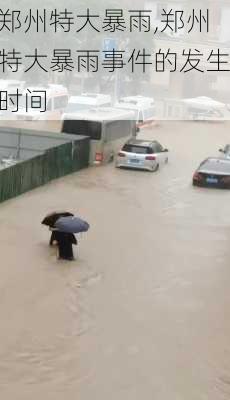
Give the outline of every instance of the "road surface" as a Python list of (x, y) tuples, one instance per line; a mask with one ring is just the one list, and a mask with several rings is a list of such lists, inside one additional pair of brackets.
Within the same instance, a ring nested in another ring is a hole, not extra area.
[[(91, 168), (59, 180), (2, 204), (0, 208), (0, 230), (1, 252), (0, 277), (0, 393), (3, 400), (62, 400), (66, 399), (93, 400), (223, 400), (230, 397), (230, 191), (193, 188), (191, 184), (192, 172), (206, 156), (217, 155), (219, 147), (230, 141), (230, 124), (173, 123), (165, 123), (142, 135), (155, 138), (170, 150), (169, 164), (156, 173), (115, 169), (113, 165)], [(91, 231), (79, 238), (79, 246), (76, 250), (77, 260), (73, 263), (57, 261), (54, 250), (48, 247), (49, 231), (39, 223), (45, 214), (56, 209), (67, 209), (86, 219), (91, 225)]]

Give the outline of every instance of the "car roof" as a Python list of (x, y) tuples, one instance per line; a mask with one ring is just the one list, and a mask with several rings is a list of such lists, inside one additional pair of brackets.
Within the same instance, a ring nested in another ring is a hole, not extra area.
[(198, 169), (201, 170), (208, 170), (210, 167), (218, 172), (229, 170), (230, 172), (230, 160), (228, 159), (223, 158), (219, 157), (212, 157), (205, 159), (200, 165)]
[(230, 162), (230, 160), (220, 157), (210, 157), (206, 159), (201, 163), (209, 162), (212, 163), (222, 163), (229, 164)]
[(129, 140), (125, 143), (131, 145), (147, 147), (147, 146), (151, 146), (151, 147), (155, 145), (153, 144), (157, 144), (160, 143), (155, 140), (136, 139), (133, 139), (133, 138)]

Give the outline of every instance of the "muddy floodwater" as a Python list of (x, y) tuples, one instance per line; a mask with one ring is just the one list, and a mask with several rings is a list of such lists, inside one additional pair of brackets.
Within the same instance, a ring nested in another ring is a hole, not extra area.
[[(230, 191), (194, 188), (191, 184), (192, 174), (200, 162), (208, 156), (217, 156), (219, 148), (230, 141), (230, 123), (177, 123), (164, 123), (140, 135), (157, 139), (170, 150), (168, 164), (156, 173), (115, 169), (113, 165), (90, 168), (52, 183), (0, 205), (0, 241), (1, 245), (0, 286), (0, 398), (4, 400), (71, 400), (221, 400), (230, 399)], [(89, 232), (79, 237), (79, 246), (74, 250), (77, 258), (73, 263), (56, 261), (55, 250), (48, 247), (49, 232), (40, 222), (46, 213), (58, 209), (67, 209), (86, 219), (91, 225)]]

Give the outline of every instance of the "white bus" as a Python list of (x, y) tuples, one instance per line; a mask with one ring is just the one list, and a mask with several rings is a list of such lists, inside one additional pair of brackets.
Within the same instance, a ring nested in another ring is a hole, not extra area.
[(112, 103), (110, 95), (99, 94), (89, 93), (84, 93), (78, 96), (71, 96), (68, 101), (68, 103), (63, 115), (62, 119), (64, 119), (68, 118), (68, 115), (73, 113), (92, 108), (104, 107), (111, 106)]
[(128, 111), (115, 109), (110, 107), (105, 108), (91, 109), (69, 115), (68, 119), (64, 119), (62, 125), (62, 132), (72, 134), (90, 136), (90, 164), (103, 164), (113, 160), (114, 157), (126, 140), (136, 135), (136, 123), (134, 117), (134, 113)]
[(183, 99), (182, 102), (186, 107), (187, 115), (188, 119), (192, 120), (211, 121), (222, 121), (227, 117), (228, 112), (226, 104), (205, 96), (201, 96), (195, 98)]
[(121, 109), (129, 110), (134, 112), (135, 114), (136, 124), (139, 128), (145, 125), (151, 124), (156, 118), (155, 111), (155, 104), (154, 99), (150, 98), (151, 97), (137, 96), (130, 96), (128, 97), (124, 97), (120, 99), (118, 103), (115, 104), (115, 107)]

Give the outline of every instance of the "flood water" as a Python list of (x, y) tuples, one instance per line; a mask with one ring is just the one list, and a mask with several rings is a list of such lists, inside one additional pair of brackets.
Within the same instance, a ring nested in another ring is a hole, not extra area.
[[(159, 127), (140, 135), (157, 139), (170, 150), (169, 163), (156, 173), (115, 169), (113, 165), (91, 168), (59, 180), (0, 205), (0, 220), (1, 261), (0, 266), (0, 393), (3, 400), (51, 399), (110, 400), (224, 400), (230, 398), (230, 303), (230, 191), (224, 190), (194, 188), (191, 184), (192, 173), (205, 157), (218, 155), (218, 149), (230, 141), (230, 123), (177, 123), (162, 123)], [(56, 261), (55, 250), (48, 247), (49, 232), (40, 222), (46, 213), (58, 209), (67, 209), (86, 219), (91, 225), (91, 231), (79, 238), (79, 246), (75, 251), (77, 258), (73, 263)]]

